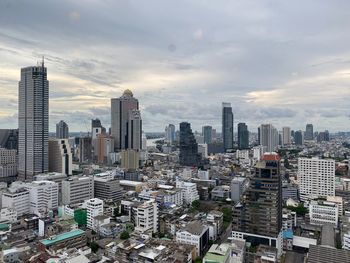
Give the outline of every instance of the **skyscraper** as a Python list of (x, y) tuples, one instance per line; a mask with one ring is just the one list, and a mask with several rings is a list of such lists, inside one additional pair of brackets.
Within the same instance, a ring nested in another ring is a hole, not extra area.
[(238, 148), (241, 149), (245, 149), (249, 148), (249, 133), (247, 125), (244, 123), (239, 123), (238, 126), (238, 130), (237, 128), (238, 134)]
[(266, 153), (262, 158), (255, 166), (255, 174), (251, 179), (250, 185), (246, 192), (242, 201), (235, 206), (233, 214), (232, 235), (233, 238), (242, 238), (251, 243), (253, 247), (262, 244), (280, 248), (282, 239), (281, 235), (282, 221), (282, 184), (280, 170), (280, 156), (276, 153)]
[(305, 140), (313, 140), (314, 136), (313, 135), (313, 125), (311, 124), (307, 124), (306, 127), (305, 136)]
[(294, 134), (294, 141), (296, 145), (303, 145), (304, 143), (304, 136), (303, 131), (299, 130), (300, 131), (295, 131)]
[(277, 150), (277, 148), (279, 140), (279, 135), (277, 129), (271, 124), (262, 124), (260, 127), (260, 145), (265, 146), (267, 151), (269, 152), (273, 152)]
[[(116, 150), (128, 149), (130, 148), (129, 141), (129, 137), (128, 139), (129, 134), (128, 130), (130, 126), (129, 125), (130, 116), (133, 110), (139, 110), (139, 104), (137, 99), (133, 97), (133, 93), (129, 90), (125, 90), (122, 96), (118, 98), (111, 98), (111, 135), (114, 137), (115, 141), (114, 145)], [(141, 130), (139, 133), (141, 139)]]
[(181, 122), (183, 123), (180, 123), (180, 153), (179, 157), (180, 161), (180, 164), (186, 166), (196, 166), (200, 165), (201, 157), (199, 153), (198, 152), (198, 145), (195, 139), (195, 137), (191, 129), (190, 123), (185, 122)]
[(48, 113), (49, 109), (49, 83), (47, 79), (47, 70), (43, 61), (41, 65), (23, 68), (21, 70), (21, 79), (19, 83), (18, 119), (19, 133), (19, 139), (18, 150), (19, 160), (18, 175), (20, 180), (32, 180), (33, 176), (40, 173), (48, 172), (48, 131), (49, 117)]
[(67, 124), (62, 120), (60, 122), (56, 124), (56, 138), (59, 139), (68, 139), (69, 135), (69, 129)]
[(67, 175), (72, 175), (72, 153), (71, 148), (68, 142), (68, 139), (50, 139), (49, 142), (49, 172), (56, 172), (61, 173)]
[(290, 127), (283, 127), (282, 130), (282, 144), (283, 146), (288, 145), (292, 144), (291, 143), (291, 131)]
[(130, 110), (129, 114), (128, 129), (127, 127), (128, 133), (128, 149), (139, 150), (141, 150), (142, 146), (142, 122), (141, 115), (139, 110), (133, 109), (134, 110)]
[(225, 151), (233, 148), (233, 116), (231, 104), (223, 102), (222, 105), (222, 130), (223, 144)]
[(175, 125), (171, 124), (170, 123), (167, 127), (166, 125), (165, 132), (165, 141), (168, 143), (172, 144), (175, 140)]
[(208, 144), (212, 143), (212, 126), (203, 126), (202, 129), (202, 134), (204, 138), (204, 143)]

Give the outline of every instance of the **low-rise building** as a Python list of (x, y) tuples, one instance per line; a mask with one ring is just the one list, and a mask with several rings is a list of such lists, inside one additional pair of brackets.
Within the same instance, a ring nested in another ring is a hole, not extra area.
[(320, 200), (312, 200), (310, 203), (309, 207), (310, 223), (316, 225), (331, 224), (337, 226), (338, 224), (338, 213), (339, 209), (337, 204), (336, 203)]

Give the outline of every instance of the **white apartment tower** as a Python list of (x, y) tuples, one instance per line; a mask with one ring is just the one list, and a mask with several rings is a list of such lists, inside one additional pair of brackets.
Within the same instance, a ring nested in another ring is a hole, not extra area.
[(40, 173), (44, 173), (48, 171), (48, 149), (49, 99), (49, 83), (47, 79), (47, 70), (43, 63), (39, 66), (27, 67), (21, 69), (21, 80), (19, 81), (18, 122), (19, 131), (18, 146), (18, 157), (19, 159), (18, 174), (20, 180), (32, 180), (33, 176)]
[(180, 181), (176, 181), (176, 188), (181, 188), (183, 192), (183, 196), (184, 200), (185, 203), (191, 205), (193, 201), (198, 200), (199, 200), (199, 196), (196, 183), (186, 182)]
[(149, 200), (138, 206), (133, 208), (133, 213), (135, 225), (135, 230), (140, 232), (143, 233), (149, 230), (151, 230), (153, 234), (154, 233), (158, 231), (158, 208), (157, 204), (158, 203), (153, 200)]
[(335, 196), (335, 160), (330, 160), (314, 158), (298, 158), (298, 177), (300, 193), (300, 200), (304, 201), (320, 197)]
[(266, 147), (266, 151), (269, 152), (275, 152), (277, 149), (278, 144), (279, 140), (279, 135), (277, 129), (271, 124), (262, 124), (260, 127), (260, 145)]
[(282, 130), (282, 144), (283, 146), (290, 145), (291, 143), (291, 131), (290, 127), (283, 127)]
[(81, 203), (85, 201), (85, 200), (92, 199), (94, 196), (94, 181), (92, 176), (83, 176), (81, 177), (71, 177), (63, 181), (62, 182), (62, 203), (65, 205)]
[(96, 216), (103, 215), (103, 200), (96, 198), (91, 198), (93, 199), (86, 200), (84, 204), (84, 206), (87, 210), (87, 226), (89, 229), (93, 229), (94, 227), (94, 219)]

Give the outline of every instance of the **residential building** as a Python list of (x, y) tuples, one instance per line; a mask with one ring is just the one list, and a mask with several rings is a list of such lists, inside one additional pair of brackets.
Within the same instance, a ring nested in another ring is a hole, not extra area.
[(67, 124), (68, 123), (65, 123), (62, 119), (60, 122), (56, 124), (56, 138), (59, 139), (68, 139), (69, 137), (69, 128)]
[(108, 160), (109, 156), (110, 153), (114, 152), (114, 139), (110, 136), (104, 133), (100, 133), (102, 134), (98, 134), (95, 143), (95, 151), (94, 149), (95, 158), (99, 164), (108, 164)]
[(17, 151), (16, 149), (12, 149), (0, 148), (0, 180), (3, 181), (14, 181), (17, 174)]
[(103, 210), (104, 212), (103, 205), (104, 201), (98, 198), (91, 198), (93, 199), (86, 200), (84, 203), (83, 207), (86, 208), (87, 212), (87, 228), (92, 229), (94, 229), (95, 223), (95, 217), (100, 216), (98, 215), (103, 215)]
[(128, 150), (122, 150), (121, 153), (121, 167), (127, 170), (135, 170), (139, 168), (140, 158), (140, 152), (136, 150), (130, 149), (126, 149)]
[[(133, 97), (133, 93), (129, 90), (125, 90), (122, 96), (118, 98), (111, 98), (111, 134), (115, 141), (114, 146), (116, 151), (117, 150), (129, 149), (132, 145), (129, 145), (129, 133), (131, 125), (129, 122), (133, 110), (139, 110), (139, 103), (137, 99)], [(141, 133), (142, 129), (140, 128), (139, 135), (141, 139)]]
[(33, 176), (40, 173), (48, 172), (48, 136), (49, 114), (49, 83), (47, 79), (47, 70), (45, 66), (43, 61), (41, 66), (37, 66), (21, 68), (21, 80), (19, 81), (18, 112), (19, 137), (18, 148), (18, 178), (21, 180), (32, 180)]
[(315, 158), (298, 158), (298, 175), (300, 198), (303, 202), (304, 201), (320, 197), (335, 196), (335, 161), (331, 160)]
[(337, 204), (333, 202), (331, 202), (320, 200), (312, 200), (310, 203), (309, 208), (310, 224), (316, 225), (320, 225), (329, 224), (336, 226), (338, 225), (338, 219), (339, 215), (338, 213), (339, 209)]
[(198, 221), (194, 221), (189, 223), (185, 227), (176, 232), (176, 242), (183, 244), (187, 244), (196, 246), (196, 251), (198, 256), (203, 256), (205, 251), (209, 244), (209, 230), (208, 226), (202, 224), (202, 223)]
[(179, 159), (180, 165), (187, 166), (196, 166), (200, 165), (201, 160), (201, 156), (198, 152), (198, 145), (196, 141), (193, 133), (191, 129), (190, 123), (186, 122), (182, 122), (181, 124), (180, 122), (180, 152)]
[(183, 192), (183, 194), (184, 202), (189, 205), (191, 205), (193, 201), (198, 200), (199, 200), (199, 196), (196, 183), (187, 182), (181, 181), (176, 181), (176, 188), (181, 188)]
[(86, 200), (90, 199), (94, 197), (94, 180), (92, 176), (83, 176), (79, 177), (70, 177), (63, 181), (62, 182), (62, 203), (66, 205), (71, 204), (75, 204), (84, 202)]
[(233, 128), (233, 116), (231, 104), (223, 102), (222, 105), (222, 133), (223, 143), (225, 151), (233, 148), (234, 133)]
[(159, 222), (158, 213), (158, 206), (157, 202), (154, 201), (156, 200), (149, 200), (137, 206), (133, 207), (133, 211), (132, 212), (133, 216), (133, 220), (135, 224), (135, 230), (142, 233), (149, 231), (153, 233), (159, 232), (158, 231), (158, 220)]
[(165, 132), (165, 142), (171, 144), (173, 144), (175, 140), (175, 125), (171, 124), (170, 123), (167, 127), (166, 125)]
[(67, 139), (49, 139), (49, 172), (55, 172), (67, 175), (72, 175), (72, 151)]
[(244, 123), (238, 123), (238, 148), (241, 149), (248, 149), (249, 147), (249, 133), (247, 125)]

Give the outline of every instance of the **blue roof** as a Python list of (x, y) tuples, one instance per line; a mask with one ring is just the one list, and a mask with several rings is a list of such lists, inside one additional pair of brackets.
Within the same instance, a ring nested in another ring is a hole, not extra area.
[(48, 239), (40, 240), (40, 242), (46, 246), (51, 245), (64, 240), (78, 236), (84, 233), (85, 231), (78, 229), (68, 232), (52, 237)]
[(291, 230), (285, 230), (287, 231), (283, 231), (283, 239), (292, 239), (293, 237), (293, 231)]

